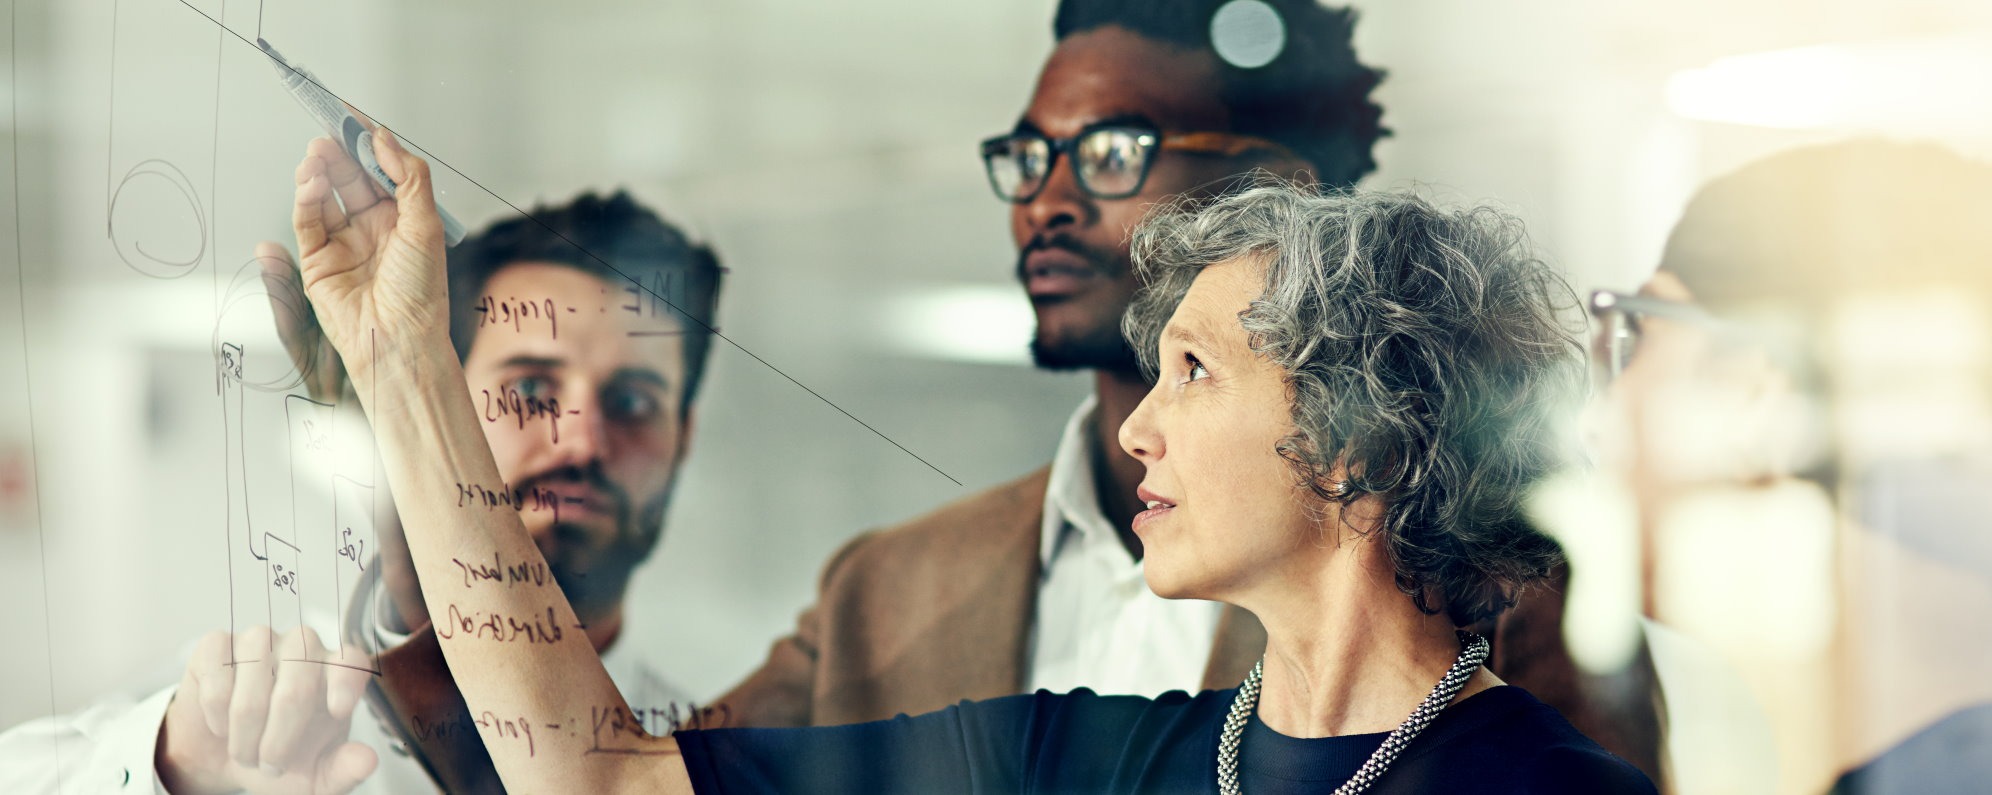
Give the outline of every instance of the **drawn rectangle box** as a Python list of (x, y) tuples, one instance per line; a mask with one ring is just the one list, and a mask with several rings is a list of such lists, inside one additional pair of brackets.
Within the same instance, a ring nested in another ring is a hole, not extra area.
[(302, 593), (308, 585), (301, 576), (301, 556), (297, 547), (272, 533), (264, 533), (263, 540), (266, 555), (264, 584), (266, 595), (268, 626), (279, 636), (304, 624)]
[(380, 650), (370, 645), (378, 636), (378, 613), (374, 610), (362, 615), (347, 615), (357, 605), (371, 601), (359, 599), (359, 595), (377, 589), (379, 584), (377, 535), (374, 517), (376, 496), (374, 487), (341, 475), (333, 475), (331, 520), (334, 587), (339, 596), (337, 613), (341, 644), (356, 639), (368, 645), (367, 651), (377, 654)]
[(295, 395), (286, 395), (283, 403), (287, 436), (288, 485), (290, 509), (288, 536), (301, 553), (295, 573), (301, 582), (297, 592), (307, 618), (318, 623), (336, 614), (342, 594), (338, 590), (333, 529), (333, 484), (331, 474), (335, 466), (334, 406)]

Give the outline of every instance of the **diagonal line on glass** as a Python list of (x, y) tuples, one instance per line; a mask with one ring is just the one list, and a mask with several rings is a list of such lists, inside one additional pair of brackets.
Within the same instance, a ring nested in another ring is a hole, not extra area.
[[(959, 480), (823, 396), (744, 346), (721, 333), (715, 328), (682, 309), (638, 280), (631, 278), (606, 260), (576, 243), (547, 224), (413, 141), (395, 132), (396, 138), (429, 154), (431, 160), (449, 170), (508, 207), (520, 216), (532, 221), (609, 270), (637, 284), (639, 288), (716, 338), (725, 342), (823, 403), (959, 486), (963, 485)], [(255, 44), (186, 0), (180, 0), (181, 4), (228, 32), (262, 57), (263, 53)], [(312, 80), (313, 84), (345, 103), (344, 98)], [(305, 80), (311, 80), (310, 76), (299, 73)]]

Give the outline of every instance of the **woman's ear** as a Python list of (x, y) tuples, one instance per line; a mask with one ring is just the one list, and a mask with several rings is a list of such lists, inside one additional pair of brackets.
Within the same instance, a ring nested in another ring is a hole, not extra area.
[(1344, 450), (1329, 468), (1321, 487), (1331, 498), (1339, 500), (1346, 504), (1357, 496), (1351, 480), (1352, 474), (1348, 462), (1349, 452)]
[(1357, 540), (1368, 540), (1375, 537), (1375, 531), (1382, 527), (1387, 505), (1380, 495), (1362, 490), (1353, 482), (1360, 474), (1360, 463), (1352, 473), (1346, 451), (1328, 470), (1319, 486), (1329, 497), (1329, 505), (1325, 506), (1324, 517), (1332, 522), (1330, 529), (1338, 543), (1342, 537), (1351, 537)]

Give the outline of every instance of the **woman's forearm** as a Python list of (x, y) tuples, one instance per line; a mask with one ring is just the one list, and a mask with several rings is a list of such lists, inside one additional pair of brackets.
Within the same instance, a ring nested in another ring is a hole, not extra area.
[[(340, 355), (375, 432), (377, 447), (445, 659), (507, 788), (518, 793), (688, 789), (676, 742), (643, 734), (611, 680), (557, 583), (454, 577), (458, 562), (504, 560), (539, 569), (546, 563), (513, 510), (465, 504), (460, 489), (473, 486), (502, 491), (496, 464), (472, 406), (450, 339), (444, 237), (427, 165), (383, 129), (372, 138), (374, 158), (398, 187), (389, 193), (367, 178), (356, 160), (331, 139), (314, 139), (297, 171), (292, 221), (300, 252), (300, 276), (322, 330)], [(441, 722), (457, 716), (411, 716)]]
[(457, 576), (461, 566), (497, 560), (537, 567), (545, 562), (515, 512), (460, 500), (460, 485), (502, 490), (501, 478), (468, 396), (461, 367), (446, 340), (371, 340), (370, 366), (355, 374), (355, 388), (368, 412), (427, 605), (452, 674), (508, 788), (516, 792), (613, 792), (637, 786), (657, 792), (667, 779), (683, 782), (683, 768), (673, 740), (645, 735), (636, 724), (557, 583), (519, 579), (470, 579)]

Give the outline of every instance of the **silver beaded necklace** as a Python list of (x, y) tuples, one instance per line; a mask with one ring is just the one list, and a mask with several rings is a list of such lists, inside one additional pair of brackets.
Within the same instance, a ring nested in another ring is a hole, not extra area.
[[(1397, 757), (1460, 691), (1489, 656), (1490, 646), (1485, 638), (1469, 632), (1458, 631), (1463, 650), (1454, 664), (1419, 706), (1392, 732), (1349, 780), (1335, 791), (1335, 795), (1353, 795), (1364, 792), (1381, 776)], [(1263, 666), (1263, 657), (1253, 668), (1237, 691), (1221, 733), (1217, 759), (1219, 792), (1223, 795), (1241, 795), (1238, 774), (1239, 749), (1245, 724), (1255, 709), (1258, 699)]]

